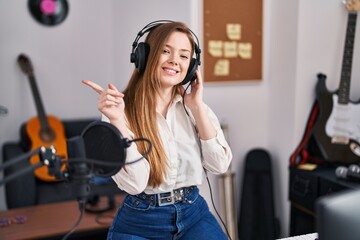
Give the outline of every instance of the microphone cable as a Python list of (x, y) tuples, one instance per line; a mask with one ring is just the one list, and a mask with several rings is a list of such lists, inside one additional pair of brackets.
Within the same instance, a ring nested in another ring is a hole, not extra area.
[(62, 238), (62, 240), (66, 240), (76, 229), (79, 225), (82, 219), (84, 214), (85, 206), (86, 202), (85, 199), (81, 199), (79, 200), (78, 201), (79, 205), (80, 215), (77, 221), (73, 226), (71, 230)]
[(191, 84), (191, 81), (186, 87), (182, 95), (183, 103), (183, 107), (185, 111), (186, 114), (190, 117), (190, 116), (185, 106), (185, 98), (184, 98), (187, 91)]
[[(149, 145), (149, 146), (146, 152), (139, 158), (130, 162), (126, 163), (118, 163), (104, 162), (99, 160), (93, 159), (74, 158), (61, 161), (61, 163), (67, 163), (72, 162), (94, 164), (106, 166), (122, 166), (132, 164), (144, 159), (150, 152), (152, 148), (152, 144), (149, 139), (143, 138), (136, 138), (138, 139), (127, 140), (128, 145), (129, 147), (132, 142), (141, 141), (146, 141)], [(79, 225), (83, 217), (85, 209), (86, 209), (86, 198), (79, 198), (78, 201), (80, 213), (80, 215), (77, 221), (73, 226), (71, 230), (62, 238), (62, 240), (66, 240), (76, 229)], [(68, 175), (64, 177), (69, 177), (69, 175)], [(68, 173), (63, 173), (66, 174), (70, 174)]]
[[(229, 239), (232, 240), (231, 236), (230, 235), (226, 225), (222, 218), (218, 212), (217, 208), (216, 207), (214, 202), (212, 188), (208, 177), (207, 170), (203, 167), (208, 185), (210, 193), (211, 202), (214, 209), (224, 228)], [(182, 96), (183, 100), (183, 107), (185, 112), (192, 121), (194, 122), (190, 116), (185, 106), (185, 102), (184, 97), (186, 93), (187, 90), (191, 84), (189, 83), (185, 89)], [(201, 145), (200, 143), (201, 157), (202, 157), (202, 152)], [(197, 128), (195, 124), (196, 123), (194, 123), (196, 131), (197, 133)], [(200, 142), (200, 138), (199, 141)]]
[[(138, 139), (127, 140), (128, 143), (140, 141), (144, 141), (148, 143), (150, 145), (149, 146), (146, 152), (139, 158), (130, 162), (124, 163), (105, 162), (100, 160), (87, 158), (73, 158), (61, 161), (62, 163), (77, 162), (85, 163), (94, 164), (111, 167), (116, 167), (120, 166), (123, 167), (124, 165), (128, 165), (133, 164), (137, 162), (146, 158), (146, 157), (150, 152), (152, 148), (152, 144), (151, 141), (145, 138), (136, 138)], [(127, 145), (130, 146), (130, 145), (131, 144)]]
[(152, 144), (150, 140), (146, 138), (135, 138), (137, 139), (128, 140), (129, 146), (131, 145), (131, 142), (143, 141), (147, 142), (149, 146), (147, 150), (144, 154), (142, 154), (143, 156), (137, 159), (127, 163), (124, 164), (127, 165), (135, 163), (145, 158), (146, 158), (146, 157), (150, 152), (152, 148)]
[(215, 206), (213, 196), (212, 189), (207, 173), (208, 172), (204, 169), (206, 177), (207, 182), (209, 187), (210, 194), (212, 205), (215, 211), (223, 226), (229, 239), (232, 240), (231, 236), (230, 236), (229, 232), (225, 223), (218, 212)]

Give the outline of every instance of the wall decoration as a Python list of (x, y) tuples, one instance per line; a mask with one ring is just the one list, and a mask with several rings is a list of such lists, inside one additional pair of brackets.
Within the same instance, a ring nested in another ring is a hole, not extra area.
[(214, 0), (203, 1), (204, 31), (204, 45), (203, 50), (204, 78), (206, 82), (247, 80), (262, 80), (262, 0), (243, 0), (239, 1), (233, 0), (224, 0), (220, 1)]
[(54, 26), (59, 24), (64, 21), (68, 13), (69, 8), (67, 0), (28, 0), (28, 7), (31, 14), (34, 19), (38, 22), (44, 25), (49, 26)]

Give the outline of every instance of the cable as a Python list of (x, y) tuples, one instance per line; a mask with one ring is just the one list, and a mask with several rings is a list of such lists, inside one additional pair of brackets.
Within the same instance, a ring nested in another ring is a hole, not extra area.
[(143, 138), (136, 138), (138, 139), (128, 140), (128, 142), (145, 141), (149, 144), (149, 147), (145, 153), (139, 158), (130, 162), (124, 163), (105, 162), (100, 160), (93, 159), (87, 158), (86, 159), (82, 158), (73, 158), (65, 160), (62, 161), (62, 163), (77, 162), (84, 163), (95, 164), (105, 166), (120, 166), (132, 164), (137, 162), (145, 158), (150, 152), (152, 148), (152, 144), (149, 139)]
[(128, 140), (130, 142), (145, 141), (149, 144), (149, 147), (147, 151), (143, 154), (142, 154), (143, 156), (136, 160), (126, 163), (124, 164), (127, 165), (132, 164), (137, 162), (145, 158), (150, 152), (152, 148), (152, 144), (151, 141), (145, 138), (136, 138), (138, 139)]
[(186, 92), (191, 84), (189, 83), (185, 89), (182, 96), (183, 100), (183, 107), (185, 111), (186, 114), (190, 117), (190, 116), (185, 106), (185, 97), (184, 99)]
[(83, 217), (86, 201), (85, 199), (82, 199), (78, 200), (79, 205), (80, 215), (77, 221), (72, 228), (62, 239), (62, 240), (66, 240), (76, 229), (80, 223)]
[[(229, 239), (232, 240), (227, 228), (223, 220), (217, 210), (214, 203), (212, 190), (211, 186), (207, 173), (206, 169), (204, 167), (204, 173), (205, 171), (206, 178), (209, 188), (210, 194), (212, 205), (215, 211), (223, 226), (226, 231), (226, 233)], [(190, 85), (190, 83), (186, 88), (182, 96), (183, 100), (183, 107), (187, 115), (190, 117), (190, 116), (185, 106), (184, 96), (185, 96), (186, 91)], [(201, 158), (203, 157), (202, 154), (202, 148), (201, 151)], [(197, 129), (196, 127), (195, 125), (195, 129)], [(201, 144), (200, 147), (201, 149)], [(200, 142), (200, 139), (199, 140)]]
[(209, 188), (211, 200), (213, 207), (216, 213), (222, 224), (225, 229), (229, 239), (232, 240), (225, 223), (224, 222), (217, 210), (214, 203), (212, 190), (211, 185), (206, 171), (204, 168), (205, 172), (206, 178)]

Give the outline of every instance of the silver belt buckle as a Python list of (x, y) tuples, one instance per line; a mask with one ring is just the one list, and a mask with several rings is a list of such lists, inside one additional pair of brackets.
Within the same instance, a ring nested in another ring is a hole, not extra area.
[[(161, 206), (165, 206), (170, 205), (175, 203), (175, 200), (174, 191), (170, 191), (172, 192), (162, 193), (159, 193), (157, 197), (158, 197), (158, 205)], [(163, 195), (168, 194), (170, 193), (170, 195), (168, 196), (160, 196)]]

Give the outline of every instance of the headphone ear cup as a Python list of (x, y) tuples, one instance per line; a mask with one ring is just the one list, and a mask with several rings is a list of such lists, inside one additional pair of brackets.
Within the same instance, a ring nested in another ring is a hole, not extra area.
[(189, 81), (190, 83), (196, 79), (196, 71), (199, 64), (197, 60), (198, 59), (192, 58), (188, 69), (187, 74), (184, 79), (181, 83), (181, 85), (186, 85)]
[(148, 56), (150, 48), (148, 44), (146, 43), (140, 42), (137, 47), (135, 51), (135, 63), (134, 61), (135, 66), (138, 70), (140, 74), (144, 73)]

